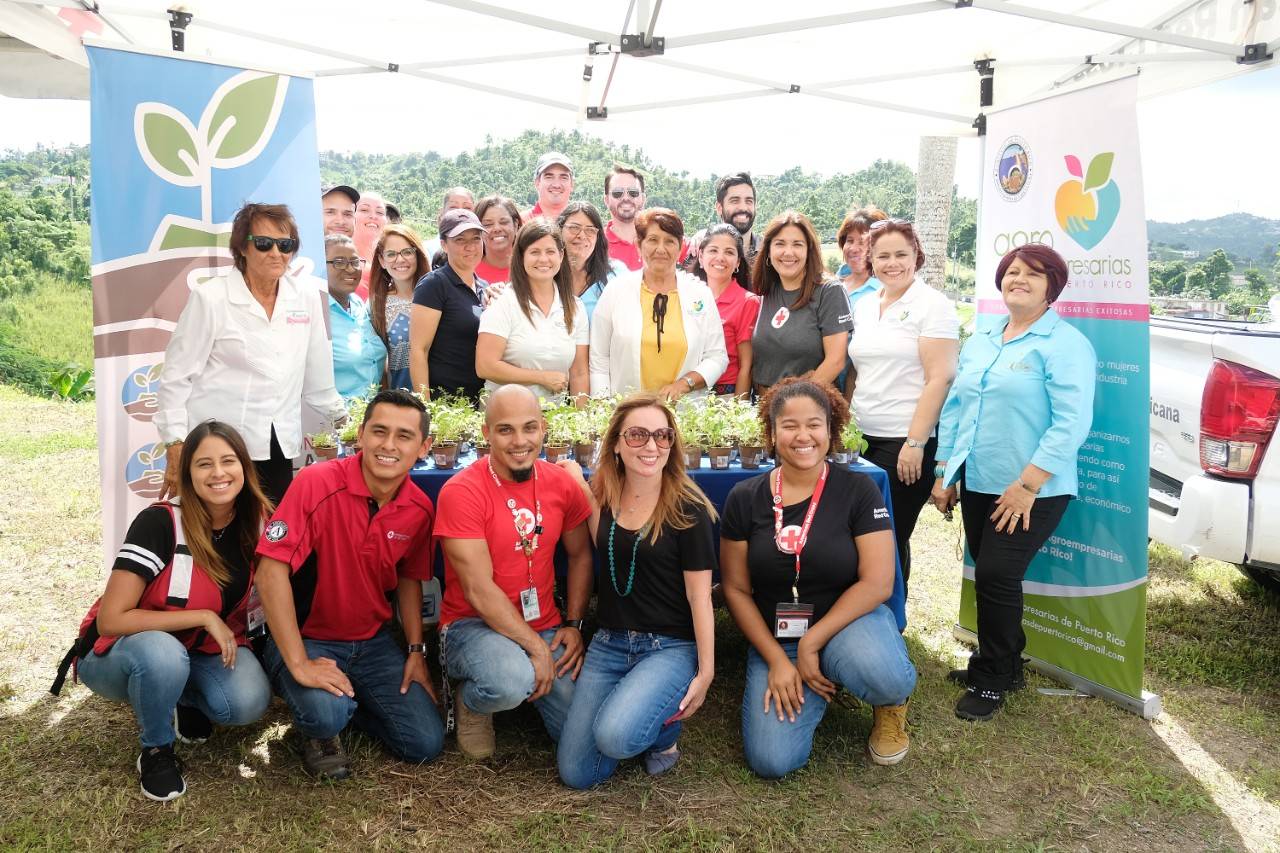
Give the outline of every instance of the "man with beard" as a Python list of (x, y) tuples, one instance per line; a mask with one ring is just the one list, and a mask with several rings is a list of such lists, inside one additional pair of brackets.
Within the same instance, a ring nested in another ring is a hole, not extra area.
[[(580, 630), (592, 584), (593, 567), (587, 522), (591, 510), (580, 488), (565, 470), (538, 458), (547, 429), (536, 396), (522, 385), (504, 385), (488, 396), (483, 433), (491, 454), (449, 479), (440, 492), (435, 530), (445, 558), (445, 590), (441, 619), (441, 640), (446, 680), (456, 681), (452, 703), (456, 717), (459, 749), (470, 759), (489, 758), (496, 748), (491, 715), (529, 701), (536, 706), (553, 741), (558, 741), (585, 650)], [(563, 544), (568, 557), (566, 621), (556, 606), (554, 555), (557, 543)]]
[(611, 220), (605, 225), (604, 234), (607, 241), (609, 257), (626, 265), (629, 270), (639, 270), (643, 264), (636, 244), (635, 216), (646, 206), (645, 181), (643, 175), (634, 169), (616, 164), (605, 180), (605, 203), (611, 213)]
[[(750, 174), (744, 171), (725, 176), (717, 183), (715, 210), (721, 221), (733, 225), (742, 236), (744, 249), (749, 264), (753, 263), (758, 248), (759, 238), (752, 231), (756, 213), (756, 202), (753, 182)], [(694, 247), (700, 246), (705, 236), (705, 228), (694, 236), (692, 243)]]

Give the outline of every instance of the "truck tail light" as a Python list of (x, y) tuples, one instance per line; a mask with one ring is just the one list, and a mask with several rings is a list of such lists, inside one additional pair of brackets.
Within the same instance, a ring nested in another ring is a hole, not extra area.
[(1246, 366), (1220, 359), (1215, 359), (1203, 392), (1201, 407), (1200, 465), (1208, 473), (1232, 478), (1251, 479), (1255, 477), (1263, 456), (1280, 420), (1280, 378)]

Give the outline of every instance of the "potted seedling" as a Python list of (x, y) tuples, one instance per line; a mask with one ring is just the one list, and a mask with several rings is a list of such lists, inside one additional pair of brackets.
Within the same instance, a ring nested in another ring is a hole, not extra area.
[(849, 421), (840, 433), (838, 445), (833, 445), (831, 457), (833, 461), (839, 464), (850, 464), (858, 461), (860, 454), (866, 450), (868, 445), (854, 418), (850, 417)]
[(732, 452), (732, 438), (734, 431), (734, 415), (732, 402), (723, 400), (714, 396), (708, 396), (701, 401), (700, 428), (699, 432), (706, 447), (710, 467), (714, 470), (723, 470), (728, 469)]
[(684, 453), (686, 468), (690, 470), (700, 469), (702, 453), (701, 420), (701, 408), (696, 401), (685, 400), (673, 407), (677, 430), (684, 447)]
[(307, 437), (317, 458), (326, 460), (336, 458), (338, 451), (337, 437), (330, 431), (307, 435)]
[(547, 461), (553, 464), (570, 458), (577, 431), (574, 424), (578, 410), (572, 404), (549, 404), (544, 413), (547, 423), (547, 433), (545, 452)]
[(764, 456), (762, 426), (756, 406), (747, 400), (739, 400), (735, 402), (736, 412), (735, 422), (740, 461), (743, 469), (758, 469)]
[(432, 417), (434, 440), (431, 452), (433, 462), (437, 468), (450, 469), (456, 467), (463, 435), (468, 427), (468, 412), (458, 408), (446, 401), (436, 407)]

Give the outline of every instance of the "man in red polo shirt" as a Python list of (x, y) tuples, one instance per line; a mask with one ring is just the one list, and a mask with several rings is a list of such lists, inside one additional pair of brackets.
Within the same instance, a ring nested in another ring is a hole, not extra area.
[(615, 165), (605, 180), (605, 203), (610, 212), (611, 220), (605, 225), (604, 234), (607, 241), (610, 258), (622, 262), (630, 270), (640, 270), (642, 263), (637, 244), (635, 217), (645, 206), (646, 201), (644, 176), (639, 172), (627, 166)]
[(535, 170), (534, 187), (538, 194), (538, 200), (530, 210), (522, 214), (525, 223), (535, 217), (544, 217), (554, 221), (566, 207), (571, 199), (574, 183), (574, 173), (570, 158), (559, 152), (547, 152), (538, 159)]
[[(432, 503), (408, 477), (409, 470), (427, 451), (428, 416), (422, 403), (408, 391), (391, 390), (378, 393), (367, 406), (359, 434), (361, 453), (309, 467), (300, 472), (261, 536), (256, 583), (271, 633), (264, 655), (269, 678), (289, 706), (304, 741), (303, 759), (307, 771), (320, 778), (343, 779), (351, 773), (338, 734), (351, 722), (377, 739), (400, 759), (417, 764), (434, 758), (442, 749), (444, 733), (425, 661), (421, 619), (422, 581), (432, 576)], [(393, 592), (408, 649), (398, 647), (388, 628)]]
[[(558, 740), (584, 654), (581, 626), (591, 588), (593, 568), (587, 521), (591, 510), (580, 488), (565, 470), (537, 458), (547, 429), (536, 397), (525, 386), (505, 385), (488, 397), (483, 433), (491, 448), (488, 460), (475, 463), (451, 478), (440, 491), (435, 533), (444, 551), (446, 580), (441, 619), (446, 676), (458, 682), (455, 704), (459, 747), (468, 758), (486, 758), (494, 752), (492, 714), (532, 701), (553, 740)], [(558, 541), (568, 554), (567, 621), (563, 621), (554, 599), (555, 579), (554, 556)]]

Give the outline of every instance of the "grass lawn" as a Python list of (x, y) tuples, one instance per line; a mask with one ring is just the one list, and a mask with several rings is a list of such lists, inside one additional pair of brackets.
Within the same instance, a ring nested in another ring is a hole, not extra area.
[(14, 299), (10, 311), (0, 313), (0, 320), (8, 321), (8, 335), (14, 345), (29, 352), (38, 353), (58, 364), (76, 363), (84, 367), (93, 367), (92, 292), (86, 287), (78, 287), (49, 276), (42, 275), (37, 277), (32, 293)]
[(534, 712), (519, 711), (498, 717), (499, 755), (492, 763), (467, 763), (450, 740), (443, 758), (421, 769), (391, 762), (367, 739), (351, 740), (356, 777), (337, 785), (310, 782), (291, 746), (289, 720), (278, 701), (260, 725), (219, 732), (206, 745), (184, 748), (189, 794), (170, 805), (142, 799), (135, 780), (136, 730), (130, 710), (69, 684), (59, 700), (45, 692), (87, 606), (103, 587), (93, 404), (56, 404), (0, 388), (0, 458), (8, 484), (0, 519), (0, 849), (363, 849), (928, 850), (1268, 850), (1280, 837), (1280, 610), (1227, 565), (1184, 562), (1165, 549), (1153, 547), (1146, 685), (1163, 696), (1166, 714), (1151, 724), (1096, 699), (1041, 695), (1035, 688), (1053, 686), (1037, 675), (991, 725), (965, 724), (951, 714), (957, 691), (943, 679), (964, 653), (949, 633), (958, 603), (957, 527), (928, 510), (918, 531), (907, 641), (921, 676), (911, 709), (912, 752), (902, 765), (876, 768), (863, 755), (871, 712), (833, 706), (819, 729), (811, 765), (780, 783), (757, 780), (742, 762), (739, 728), (744, 642), (725, 614), (720, 615), (717, 677), (704, 710), (689, 724), (681, 743), (684, 756), (675, 772), (653, 781), (631, 763), (597, 792), (572, 792), (557, 784), (551, 746)]

